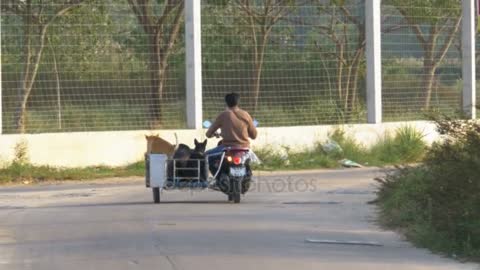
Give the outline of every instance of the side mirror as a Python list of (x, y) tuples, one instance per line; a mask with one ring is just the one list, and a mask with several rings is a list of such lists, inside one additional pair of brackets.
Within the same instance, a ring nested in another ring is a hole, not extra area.
[(211, 128), (209, 127), (213, 124), (208, 120), (207, 120), (203, 122), (203, 127), (206, 128)]
[(258, 127), (259, 123), (257, 120), (254, 120), (253, 123), (255, 127)]

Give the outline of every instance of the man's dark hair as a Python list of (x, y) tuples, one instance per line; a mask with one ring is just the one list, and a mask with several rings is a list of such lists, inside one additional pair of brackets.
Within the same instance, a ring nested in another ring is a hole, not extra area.
[(239, 94), (235, 93), (230, 93), (225, 96), (225, 101), (228, 107), (232, 108), (233, 107), (237, 106), (239, 102), (240, 97)]

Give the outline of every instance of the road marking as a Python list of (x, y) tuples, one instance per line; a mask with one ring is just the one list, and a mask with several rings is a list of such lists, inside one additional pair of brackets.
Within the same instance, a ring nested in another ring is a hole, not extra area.
[(362, 241), (343, 241), (337, 240), (317, 239), (305, 239), (305, 242), (309, 243), (320, 244), (326, 244), (345, 245), (354, 245), (369, 246), (373, 246), (380, 247), (384, 245), (378, 242), (374, 242), (366, 241), (368, 242)]
[(303, 205), (318, 204), (329, 205), (333, 205), (342, 204), (342, 202), (336, 201), (297, 201), (298, 202), (294, 201), (290, 202), (283, 202), (283, 204), (296, 205)]

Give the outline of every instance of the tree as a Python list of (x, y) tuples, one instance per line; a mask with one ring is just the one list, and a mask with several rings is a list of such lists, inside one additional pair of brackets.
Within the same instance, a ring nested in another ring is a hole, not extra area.
[(152, 128), (160, 127), (161, 123), (162, 108), (161, 104), (167, 75), (168, 60), (172, 53), (174, 45), (178, 38), (182, 23), (184, 7), (184, 0), (165, 0), (161, 1), (141, 0), (127, 0), (130, 6), (137, 18), (138, 22), (147, 38), (149, 57), (149, 65), (151, 86), (150, 124)]
[[(362, 73), (365, 73), (366, 33), (364, 15), (358, 13), (358, 9), (361, 7), (363, 0), (353, 0), (349, 1), (341, 0), (331, 0), (327, 2), (324, 0), (314, 0), (318, 16), (314, 18), (322, 18), (326, 23), (309, 23), (302, 19), (301, 25), (310, 25), (317, 34), (315, 42), (315, 46), (325, 55), (335, 59), (335, 75), (336, 97), (340, 101), (339, 108), (348, 116), (349, 112), (355, 111), (359, 103), (359, 93), (358, 88)], [(382, 28), (382, 33), (389, 33), (406, 27), (402, 24), (394, 24), (390, 26)], [(388, 18), (384, 18), (382, 24), (383, 26)]]
[(266, 0), (260, 5), (254, 0), (234, 0), (232, 3), (244, 17), (242, 17), (246, 22), (253, 47), (253, 68), (254, 72), (252, 82), (252, 92), (250, 96), (251, 100), (250, 103), (254, 110), (254, 112), (257, 110), (260, 93), (260, 83), (267, 44), (269, 36), (273, 28), (278, 21), (288, 15), (292, 9), (294, 1), (290, 0)]
[(432, 93), (434, 86), (434, 82), (436, 70), (444, 59), (459, 31), (461, 20), (460, 8), (461, 4), (459, 0), (387, 0), (386, 4), (393, 5), (404, 18), (407, 24), (418, 40), (424, 53), (423, 66), (423, 83), (425, 91), (424, 110), (430, 110)]
[(87, 1), (88, 0), (67, 0), (63, 1), (55, 0), (4, 0), (1, 4), (1, 11), (11, 13), (21, 18), (23, 33), (23, 50), (22, 54), (23, 62), (23, 68), (20, 89), (19, 103), (15, 117), (15, 124), (18, 133), (25, 133), (26, 127), (25, 121), (27, 110), (27, 105), (38, 71), (46, 43), (47, 33), (50, 26), (55, 22), (57, 18), (64, 16)]
[(327, 43), (333, 44), (333, 49), (322, 47), (320, 40), (315, 41), (317, 48), (336, 59), (336, 74), (335, 83), (337, 92), (336, 95), (340, 102), (339, 106), (343, 112), (347, 114), (356, 108), (358, 100), (358, 83), (361, 71), (361, 67), (364, 63), (365, 49), (365, 24), (363, 19), (359, 16), (354, 14), (344, 1), (333, 0), (327, 4), (321, 0), (316, 0), (318, 8), (317, 9), (320, 16), (326, 18), (327, 24), (314, 24), (314, 31), (318, 32), (320, 38), (326, 38)]

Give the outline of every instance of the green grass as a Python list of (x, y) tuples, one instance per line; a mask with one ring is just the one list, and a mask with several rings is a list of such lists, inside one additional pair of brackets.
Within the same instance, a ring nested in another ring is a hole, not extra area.
[(26, 163), (14, 162), (0, 169), (0, 183), (7, 184), (27, 181), (36, 183), (48, 181), (86, 180), (103, 178), (116, 177), (144, 176), (144, 162), (139, 162), (123, 167), (112, 167), (102, 166), (79, 168), (56, 168), (48, 166), (36, 166)]
[[(133, 98), (129, 101), (117, 99), (100, 100), (93, 102), (84, 96), (82, 101), (70, 102), (64, 101), (60, 109), (53, 105), (56, 100), (37, 100), (27, 108), (26, 119), (26, 133), (65, 132), (135, 130), (150, 129), (149, 117), (150, 119), (149, 102), (136, 103)], [(298, 100), (287, 105), (284, 99), (271, 103), (260, 103), (258, 110), (254, 114), (252, 109), (245, 104), (246, 109), (250, 111), (263, 127), (303, 125), (360, 123), (366, 123), (366, 109), (359, 103), (356, 110), (345, 114), (335, 100), (323, 96), (304, 100)], [(185, 128), (186, 122), (185, 102), (180, 99), (166, 100), (162, 105), (163, 113), (161, 117), (162, 129), (174, 129)], [(4, 134), (17, 134), (15, 119), (16, 108), (14, 106), (15, 102), (9, 101), (4, 109), (3, 119), (4, 123), (3, 130)], [(204, 119), (214, 120), (224, 105), (222, 97), (214, 100), (207, 99), (204, 103)]]
[(391, 164), (396, 165), (400, 164), (417, 162), (421, 160), (426, 150), (426, 145), (423, 139), (423, 135), (414, 128), (410, 126), (405, 126), (396, 130), (394, 135), (387, 134), (370, 149), (369, 157), (372, 158), (371, 163), (377, 165), (382, 165)]
[(280, 151), (269, 148), (254, 149), (263, 163), (257, 169), (272, 170), (282, 169), (293, 170), (304, 169), (327, 168), (335, 168), (340, 166), (339, 161), (343, 159), (347, 159), (352, 160), (365, 166), (377, 166), (394, 165), (410, 163), (421, 161), (425, 152), (427, 147), (423, 139), (423, 135), (409, 125), (396, 130), (393, 134), (387, 134), (376, 143), (370, 147), (366, 147), (345, 134), (342, 130), (336, 130), (330, 135), (330, 139), (338, 143), (342, 150), (331, 153), (326, 153), (322, 147), (322, 143), (318, 143), (316, 147), (299, 152), (293, 152), (286, 149)]
[(256, 165), (255, 169), (271, 171), (280, 170), (297, 170), (319, 168), (333, 168), (338, 167), (338, 163), (331, 157), (325, 154), (317, 152), (316, 150), (308, 150), (300, 152), (291, 152), (287, 150), (279, 152), (278, 150), (269, 148), (254, 149), (255, 152), (262, 162), (262, 165)]
[[(60, 127), (58, 111), (51, 108), (29, 108), (26, 117), (27, 133), (62, 132), (101, 131), (124, 130), (136, 130), (149, 129), (149, 110), (148, 105), (140, 105), (112, 100), (106, 104), (100, 105), (84, 104), (86, 105), (72, 104), (64, 104), (61, 113), (61, 125)], [(162, 105), (164, 110), (161, 121), (164, 129), (185, 128), (185, 119), (184, 104), (181, 102), (172, 102), (168, 104)], [(8, 134), (12, 133), (16, 133), (14, 118), (15, 108), (8, 108), (4, 114), (4, 133)]]

